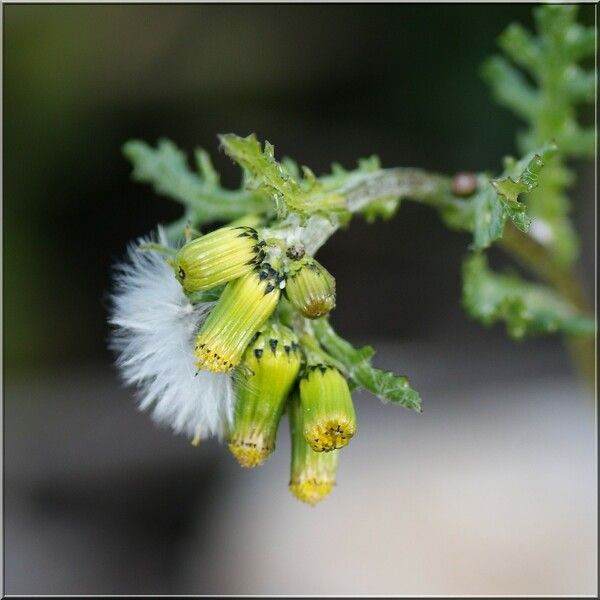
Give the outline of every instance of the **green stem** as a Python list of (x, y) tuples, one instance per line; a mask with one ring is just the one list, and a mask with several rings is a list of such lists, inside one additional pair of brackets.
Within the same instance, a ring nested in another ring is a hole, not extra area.
[(505, 227), (503, 236), (498, 242), (500, 247), (512, 256), (541, 280), (549, 284), (582, 313), (589, 313), (593, 311), (587, 292), (578, 274), (574, 269), (566, 269), (557, 263), (545, 247), (528, 235), (518, 230), (509, 222)]
[(305, 319), (297, 315), (294, 317), (294, 329), (305, 352), (308, 362), (321, 362), (334, 366), (344, 374), (348, 375), (347, 369), (343, 363), (337, 360), (322, 348), (312, 334), (312, 325)]

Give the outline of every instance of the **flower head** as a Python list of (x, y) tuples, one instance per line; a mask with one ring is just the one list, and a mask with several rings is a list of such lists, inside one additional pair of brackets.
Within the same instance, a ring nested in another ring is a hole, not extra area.
[(243, 467), (259, 466), (274, 451), (278, 426), (286, 400), (299, 372), (301, 361), (301, 355), (297, 337), (290, 329), (275, 322), (270, 322), (257, 333), (254, 340), (248, 347), (238, 370), (238, 376), (235, 381), (236, 401), (234, 424), (229, 441), (229, 449)]
[(259, 270), (255, 270), (240, 278), (228, 283), (216, 305), (209, 315), (197, 336), (195, 350), (198, 368), (216, 372), (228, 372), (238, 365), (246, 347), (258, 329), (262, 326), (275, 310), (280, 297), (280, 285), (284, 278), (266, 262)]
[[(226, 435), (232, 422), (234, 399), (231, 378), (226, 375), (203, 371), (198, 373), (195, 365), (194, 338), (213, 303), (191, 303), (173, 275), (172, 269), (157, 252), (140, 249), (141, 245), (157, 241), (147, 237), (129, 246), (126, 259), (115, 267), (115, 286), (111, 299), (110, 322), (112, 326), (110, 345), (117, 355), (117, 365), (125, 383), (137, 385), (139, 392), (139, 405), (141, 409), (151, 409), (155, 421), (172, 427), (174, 431), (195, 439)], [(159, 229), (158, 240), (163, 245), (167, 244), (164, 233)]]
[(340, 372), (333, 366), (321, 364), (314, 364), (308, 366), (300, 382), (300, 398), (304, 416), (304, 435), (306, 440), (316, 452), (330, 451), (347, 445), (356, 432), (356, 417), (348, 384)]
[(330, 312), (335, 306), (336, 299), (335, 294), (335, 279), (321, 264), (312, 257), (305, 256), (300, 259), (292, 262), (288, 276), (285, 291), (287, 297), (291, 303), (302, 315), (312, 319), (318, 318)]
[(222, 284), (247, 274), (264, 259), (265, 255), (264, 247), (266, 242), (260, 240), (255, 229), (248, 226), (229, 227), (221, 228), (188, 242), (177, 252), (174, 262), (175, 275), (181, 284), (188, 292), (203, 291)]
[(336, 450), (329, 452), (315, 452), (306, 441), (304, 435), (305, 424), (304, 419), (304, 413), (297, 394), (293, 394), (288, 403), (288, 410), (292, 450), (291, 461), (291, 474), (289, 488), (293, 495), (303, 502), (314, 505), (324, 499), (332, 490), (336, 482), (336, 473), (340, 450)]

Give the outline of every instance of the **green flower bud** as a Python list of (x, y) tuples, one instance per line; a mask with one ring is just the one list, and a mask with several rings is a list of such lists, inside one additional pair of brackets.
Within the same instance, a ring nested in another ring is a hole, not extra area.
[(330, 365), (317, 364), (308, 366), (300, 382), (300, 398), (304, 416), (304, 435), (306, 440), (315, 452), (329, 451), (346, 446), (356, 431), (356, 417), (350, 391), (346, 380), (338, 370)]
[(305, 257), (297, 261), (292, 262), (286, 285), (286, 296), (296, 310), (306, 317), (313, 319), (318, 318), (326, 314), (335, 307), (335, 278), (317, 261), (311, 257)]
[(324, 499), (331, 491), (335, 485), (338, 460), (340, 451), (336, 450), (329, 452), (315, 452), (306, 441), (304, 435), (304, 412), (296, 393), (290, 399), (288, 406), (291, 440), (291, 474), (289, 489), (295, 497), (304, 502), (314, 505)]
[(263, 463), (274, 450), (278, 426), (286, 400), (300, 369), (301, 355), (297, 337), (289, 328), (273, 322), (261, 330), (245, 351), (235, 383), (236, 397), (234, 424), (229, 441), (229, 448), (242, 467), (254, 467)]
[(238, 365), (246, 347), (254, 335), (263, 325), (275, 309), (280, 297), (280, 287), (283, 277), (267, 263), (263, 263), (261, 268), (227, 284), (221, 296), (197, 335), (195, 350), (198, 368), (218, 372), (227, 372)]
[(237, 227), (224, 227), (202, 236), (187, 243), (178, 251), (174, 259), (174, 269), (177, 278), (186, 291), (191, 292), (206, 290), (238, 278), (252, 271), (265, 258), (264, 241), (260, 241), (257, 232), (253, 228), (245, 226)]

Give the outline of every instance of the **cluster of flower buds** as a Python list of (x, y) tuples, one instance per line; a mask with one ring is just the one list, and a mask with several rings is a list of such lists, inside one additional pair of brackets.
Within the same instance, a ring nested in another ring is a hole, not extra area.
[[(176, 277), (188, 294), (226, 285), (197, 334), (194, 349), (198, 369), (232, 374), (236, 398), (233, 423), (228, 438), (229, 449), (242, 467), (255, 467), (262, 464), (274, 450), (279, 426), (283, 413), (288, 412), (292, 442), (290, 491), (300, 500), (314, 504), (326, 497), (334, 486), (339, 449), (347, 445), (356, 431), (356, 418), (349, 387), (342, 373), (330, 363), (313, 338), (306, 348), (304, 328), (299, 336), (292, 328), (299, 322), (324, 316), (335, 307), (335, 281), (332, 275), (299, 245), (283, 248), (280, 240), (263, 240), (254, 228), (246, 226), (222, 228), (186, 243), (177, 253), (172, 263)], [(284, 302), (286, 310), (275, 310)]]

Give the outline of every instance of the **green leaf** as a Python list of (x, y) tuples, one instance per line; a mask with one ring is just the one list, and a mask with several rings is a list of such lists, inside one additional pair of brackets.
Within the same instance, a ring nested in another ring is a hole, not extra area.
[(373, 348), (368, 346), (357, 349), (338, 335), (331, 326), (327, 318), (321, 318), (312, 323), (313, 330), (319, 342), (332, 357), (345, 366), (346, 373), (355, 384), (373, 393), (383, 401), (387, 400), (418, 412), (422, 412), (420, 395), (411, 387), (408, 379), (404, 376), (398, 376), (391, 372), (378, 369), (371, 365), (371, 360), (375, 352)]
[(206, 185), (209, 186), (215, 187), (219, 186), (220, 179), (219, 175), (214, 168), (209, 153), (203, 149), (199, 148), (195, 150), (196, 164), (201, 177)]
[[(540, 6), (534, 9), (536, 32), (530, 32), (515, 24), (509, 26), (499, 39), (499, 44), (506, 55), (514, 64), (501, 56), (492, 57), (484, 64), (482, 73), (497, 101), (512, 110), (525, 122), (526, 128), (518, 133), (517, 140), (520, 153), (529, 153), (551, 138), (555, 140), (560, 152), (545, 165), (543, 182), (531, 192), (527, 201), (529, 217), (525, 215), (523, 208), (514, 200), (518, 189), (506, 190), (513, 193), (504, 196), (506, 208), (515, 225), (523, 231), (527, 230), (530, 217), (544, 223), (546, 230), (553, 232), (544, 243), (546, 247), (561, 267), (568, 267), (577, 259), (578, 239), (569, 217), (571, 203), (564, 191), (573, 179), (565, 161), (572, 158), (593, 157), (595, 150), (595, 129), (579, 123), (580, 104), (595, 102), (595, 70), (577, 63), (594, 55), (596, 34), (594, 26), (586, 27), (576, 21), (579, 5), (554, 4)], [(516, 65), (526, 70), (525, 75)], [(504, 186), (510, 189), (510, 181)]]
[(473, 229), (473, 241), (472, 248), (476, 250), (485, 249), (502, 236), (506, 219), (506, 213), (494, 189), (489, 182), (480, 186), (479, 191), (475, 194), (471, 200), (473, 213), (472, 225)]
[(530, 192), (538, 186), (539, 174), (545, 164), (544, 159), (552, 156), (556, 150), (556, 144), (549, 144), (537, 152), (531, 153), (520, 162), (509, 166), (508, 170), (512, 175), (506, 175), (493, 180), (492, 184), (503, 204), (506, 212), (517, 228), (524, 232), (529, 230), (531, 219), (527, 216), (525, 205), (519, 201), (519, 195)]
[(540, 103), (539, 94), (519, 71), (508, 63), (503, 57), (496, 56), (487, 60), (482, 67), (482, 75), (484, 79), (492, 89), (493, 94), (498, 103), (508, 107), (521, 117), (527, 120), (533, 118), (539, 109)]
[(300, 182), (294, 178), (290, 172), (294, 170), (289, 161), (287, 169), (274, 158), (274, 146), (266, 141), (263, 149), (253, 133), (246, 137), (241, 137), (234, 134), (226, 134), (219, 137), (225, 153), (246, 170), (251, 176), (250, 186), (255, 189), (271, 195), (281, 218), (289, 210), (304, 216), (316, 213), (327, 213), (346, 209), (343, 195), (337, 192), (326, 192), (309, 169), (303, 167), (304, 177)]
[(369, 223), (373, 223), (379, 218), (385, 221), (390, 220), (396, 213), (400, 205), (400, 199), (394, 196), (390, 196), (376, 201), (371, 202), (361, 211), (365, 219)]
[(520, 24), (516, 23), (512, 23), (508, 27), (501, 35), (499, 39), (499, 44), (506, 54), (517, 64), (525, 68), (534, 69), (538, 68), (543, 58), (540, 46), (536, 38)]
[(593, 336), (595, 332), (595, 321), (585, 315), (581, 315), (577, 310), (558, 295), (545, 286), (528, 282), (513, 274), (496, 274), (489, 269), (486, 258), (483, 254), (472, 254), (463, 263), (463, 305), (469, 315), (488, 326), (500, 321), (505, 323), (509, 335), (516, 339), (537, 335), (560, 332), (571, 335), (580, 335)]
[[(484, 176), (479, 177), (477, 191), (473, 197), (465, 204), (454, 206), (454, 210), (446, 209), (443, 215), (449, 225), (460, 226), (472, 230), (473, 234), (472, 250), (482, 250), (488, 247), (496, 240), (502, 237), (507, 217), (511, 219), (517, 228), (525, 232), (529, 230), (530, 219), (526, 213), (526, 205), (518, 200), (521, 194), (530, 192), (536, 188), (539, 182), (539, 175), (545, 160), (553, 156), (556, 150), (555, 144), (548, 144), (534, 152), (530, 153), (518, 162), (513, 159), (506, 159), (504, 174), (495, 179), (489, 180)], [(464, 207), (469, 207), (470, 216), (465, 212)]]

